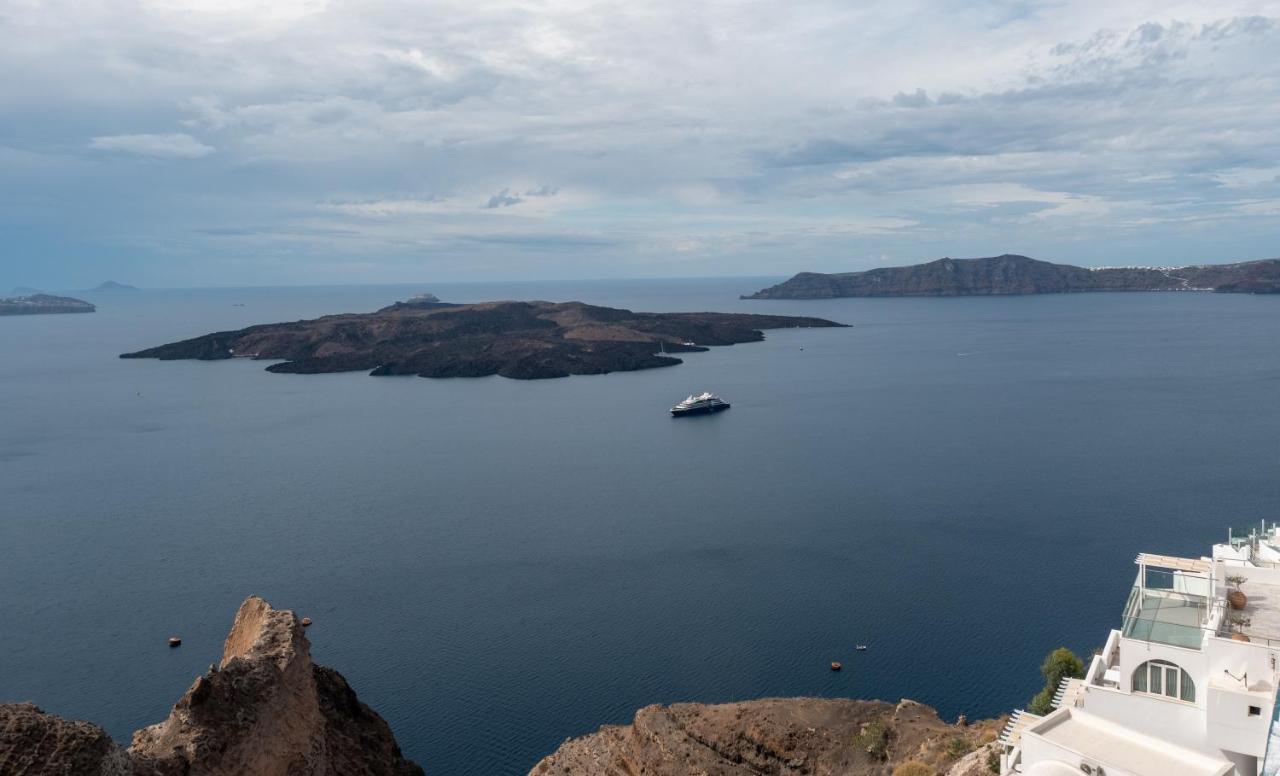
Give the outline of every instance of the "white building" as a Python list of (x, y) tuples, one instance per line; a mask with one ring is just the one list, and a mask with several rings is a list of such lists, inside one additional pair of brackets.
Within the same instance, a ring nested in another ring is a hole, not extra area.
[[(1229, 535), (1228, 543), (1213, 546), (1213, 557), (1183, 558), (1144, 554), (1137, 556), (1138, 573), (1121, 618), (1120, 628), (1111, 631), (1101, 652), (1092, 658), (1084, 678), (1065, 681), (1055, 697), (1056, 710), (1043, 717), (1016, 710), (1002, 736), (1001, 773), (1029, 776), (1093, 775), (1098, 776), (1271, 776), (1280, 775), (1280, 739), (1276, 704), (1280, 667), (1280, 531), (1265, 525), (1246, 536)], [(1239, 588), (1249, 599), (1242, 609), (1234, 609), (1227, 597), (1232, 590), (1228, 577), (1245, 577)]]

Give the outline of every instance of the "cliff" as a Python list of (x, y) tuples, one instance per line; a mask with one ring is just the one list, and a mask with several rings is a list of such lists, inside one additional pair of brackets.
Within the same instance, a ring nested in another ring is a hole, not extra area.
[(494, 302), (462, 305), (421, 300), (395, 304), (373, 313), (325, 316), (319, 319), (255, 326), (240, 330), (215, 333), (120, 356), (138, 358), (219, 360), (237, 357), (285, 360), (266, 369), (272, 372), (301, 373), (368, 371), (373, 375), (416, 375), (424, 377), (476, 377), (496, 374), (515, 379), (537, 379), (678, 365), (681, 360), (663, 353), (702, 351), (707, 347), (763, 340), (762, 329), (797, 327), (833, 327), (842, 325), (818, 318), (718, 313), (643, 313), (571, 302)]
[(91, 303), (73, 298), (38, 293), (24, 296), (0, 298), (0, 315), (49, 314), (72, 313), (90, 313), (95, 311), (96, 307)]
[(810, 774), (814, 776), (887, 776), (906, 762), (919, 762), (926, 773), (965, 776), (989, 774), (988, 761), (1001, 721), (989, 720), (970, 725), (945, 723), (931, 708), (907, 699), (895, 705), (879, 701), (801, 699), (770, 699), (718, 705), (682, 704), (641, 708), (630, 726), (607, 726), (594, 733), (568, 741), (532, 769), (529, 776), (682, 776), (689, 773), (710, 776), (756, 776), (760, 774)]
[(1007, 254), (988, 258), (962, 259), (945, 258), (923, 264), (838, 274), (800, 273), (787, 281), (742, 298), (755, 299), (800, 299), (858, 297), (1006, 295), (1106, 291), (1206, 291), (1263, 293), (1280, 293), (1280, 259), (1218, 265), (1203, 265), (1175, 268), (1145, 268), (1139, 267), (1087, 268), (1046, 262), (1019, 255)]
[(293, 612), (273, 609), (261, 598), (249, 597), (239, 609), (219, 663), (193, 683), (163, 722), (136, 732), (127, 751), (114, 743), (98, 727), (45, 714), (30, 704), (0, 705), (0, 773), (27, 776), (62, 774), (96, 774), (112, 776), (422, 776), (422, 769), (402, 756), (388, 725), (372, 710), (361, 702), (338, 672), (313, 664), (303, 627)]

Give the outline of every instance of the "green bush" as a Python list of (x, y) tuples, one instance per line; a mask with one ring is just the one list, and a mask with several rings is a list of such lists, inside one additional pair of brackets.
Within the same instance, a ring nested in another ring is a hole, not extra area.
[(1057, 688), (1063, 679), (1070, 677), (1078, 678), (1084, 675), (1084, 662), (1069, 649), (1061, 647), (1049, 653), (1041, 667), (1041, 673), (1045, 680), (1045, 687), (1031, 699), (1028, 708), (1030, 712), (1039, 715), (1044, 715), (1053, 711), (1052, 700)]
[(972, 751), (976, 747), (975, 743), (963, 737), (956, 736), (947, 741), (946, 752), (949, 757), (958, 759)]
[(1000, 751), (999, 747), (993, 747), (988, 754), (987, 761), (987, 766), (989, 771), (994, 774), (999, 774), (1001, 765), (1000, 760)]
[(909, 761), (896, 767), (893, 772), (893, 776), (935, 776), (935, 771), (930, 767), (918, 761)]
[(864, 725), (855, 739), (855, 746), (865, 751), (874, 758), (882, 761), (887, 759), (890, 739), (890, 731), (880, 718)]

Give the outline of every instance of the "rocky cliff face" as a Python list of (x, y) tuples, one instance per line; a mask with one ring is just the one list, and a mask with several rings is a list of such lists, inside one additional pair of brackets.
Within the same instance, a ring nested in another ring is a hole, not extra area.
[(130, 776), (134, 774), (133, 765), (126, 751), (115, 743), (101, 728), (86, 722), (66, 720), (46, 713), (30, 703), (0, 704), (0, 774), (16, 776), (52, 776), (56, 775), (95, 776)]
[(1177, 268), (1153, 268), (1131, 267), (1091, 269), (1041, 261), (1024, 256), (1007, 254), (995, 257), (971, 259), (944, 259), (912, 266), (879, 268), (862, 272), (829, 274), (800, 273), (783, 283), (744, 297), (755, 299), (799, 299), (845, 297), (1006, 295), (1104, 291), (1144, 291), (1211, 290), (1225, 292), (1280, 293), (1280, 259), (1220, 265), (1205, 265)]
[(756, 776), (760, 774), (810, 774), (814, 776), (888, 775), (906, 762), (919, 762), (926, 773), (966, 776), (989, 774), (988, 761), (1000, 722), (995, 719), (969, 725), (943, 723), (932, 708), (905, 699), (896, 705), (883, 702), (830, 699), (768, 699), (719, 705), (685, 704), (646, 707), (638, 712), (631, 726), (607, 726), (595, 733), (569, 741), (534, 767), (529, 776), (683, 776), (690, 773), (708, 776)]
[(127, 752), (113, 743), (99, 728), (83, 722), (71, 722), (45, 714), (29, 704), (0, 705), (0, 773), (27, 776), (51, 774), (100, 774), (107, 776), (420, 776), (423, 769), (403, 757), (386, 722), (360, 701), (339, 673), (313, 663), (302, 625), (292, 611), (276, 610), (260, 598), (250, 597), (239, 609), (219, 663), (194, 682), (163, 722), (136, 732)]

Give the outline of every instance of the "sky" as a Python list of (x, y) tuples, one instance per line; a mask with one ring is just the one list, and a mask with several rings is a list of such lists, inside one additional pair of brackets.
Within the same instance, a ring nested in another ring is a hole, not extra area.
[(16, 285), (79, 289), (109, 278), (151, 287), (742, 275), (854, 270), (940, 258), (1016, 253), (1088, 266), (1209, 263), (1280, 256), (1280, 1), (997, 0), (583, 2), (258, 0), (0, 0), (0, 292)]

